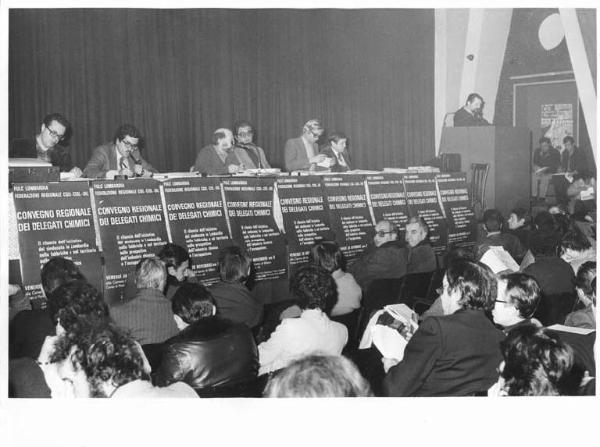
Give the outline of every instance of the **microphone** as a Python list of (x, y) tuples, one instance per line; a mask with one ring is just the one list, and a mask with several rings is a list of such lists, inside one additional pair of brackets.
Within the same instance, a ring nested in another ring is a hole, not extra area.
[(133, 150), (130, 154), (131, 158), (134, 160), (135, 164), (139, 164), (141, 165), (142, 163), (140, 158), (136, 156), (136, 154)]

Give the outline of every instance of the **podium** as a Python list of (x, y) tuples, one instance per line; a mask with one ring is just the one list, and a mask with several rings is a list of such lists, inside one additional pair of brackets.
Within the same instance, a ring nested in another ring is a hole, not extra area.
[(531, 165), (532, 161), (531, 150), (531, 136), (528, 128), (510, 127), (482, 126), (478, 127), (445, 127), (441, 134), (440, 153), (457, 153), (461, 155), (461, 170), (467, 173), (467, 182), (471, 181), (470, 167), (472, 163), (489, 163), (490, 167), (486, 185), (485, 204), (486, 208), (497, 208), (506, 218), (514, 207), (519, 206), (529, 208), (529, 201), (531, 194)]

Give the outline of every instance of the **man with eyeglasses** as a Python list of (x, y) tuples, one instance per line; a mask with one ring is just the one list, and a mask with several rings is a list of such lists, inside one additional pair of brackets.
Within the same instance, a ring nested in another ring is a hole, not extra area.
[(252, 165), (246, 166), (246, 169), (253, 169), (257, 168), (262, 169), (270, 169), (271, 167), (267, 160), (263, 149), (253, 143), (254, 130), (251, 124), (246, 121), (239, 121), (234, 124), (235, 139), (236, 143), (235, 146), (245, 151), (252, 162)]
[(117, 175), (123, 175), (129, 178), (136, 177), (142, 177), (147, 178), (152, 177), (154, 173), (158, 172), (153, 166), (143, 159), (139, 152), (139, 144), (142, 136), (139, 130), (130, 124), (123, 124), (117, 130), (112, 142), (106, 143), (95, 148), (91, 157), (84, 170), (84, 175), (88, 178), (100, 178), (113, 179)]
[(407, 274), (407, 251), (402, 242), (398, 237), (398, 231), (396, 225), (392, 222), (385, 220), (381, 220), (375, 227), (375, 234), (373, 239), (374, 245), (371, 249), (367, 250), (347, 271), (353, 275), (355, 279), (365, 292), (368, 288), (369, 284), (376, 279), (382, 279), (401, 278)]
[(537, 282), (532, 276), (522, 273), (511, 273), (501, 275), (498, 281), (498, 286), (497, 297), (492, 312), (494, 322), (502, 328), (503, 332), (507, 333), (514, 328), (526, 324), (534, 324), (541, 327), (541, 323), (533, 317), (541, 298), (541, 291)]
[(317, 119), (311, 119), (303, 126), (302, 133), (300, 137), (287, 140), (285, 146), (285, 169), (288, 171), (304, 170), (319, 171), (328, 170), (333, 162), (333, 160), (324, 154), (320, 154), (317, 142), (325, 130)]
[(71, 173), (73, 177), (80, 177), (82, 173), (81, 169), (73, 165), (69, 150), (59, 144), (64, 138), (66, 134), (70, 129), (70, 124), (65, 117), (58, 113), (53, 113), (46, 116), (41, 125), (39, 134), (34, 138), (22, 138), (11, 140), (9, 147), (9, 158), (37, 158), (43, 161), (51, 163), (54, 166), (58, 166), (61, 172), (67, 172)]

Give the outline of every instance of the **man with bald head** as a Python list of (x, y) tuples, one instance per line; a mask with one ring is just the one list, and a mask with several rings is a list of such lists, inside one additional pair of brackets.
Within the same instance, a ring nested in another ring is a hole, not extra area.
[(204, 174), (213, 174), (217, 175), (238, 173), (255, 166), (252, 161), (244, 150), (238, 147), (234, 146), (233, 134), (231, 130), (226, 128), (219, 128), (213, 132), (211, 144), (201, 149), (198, 153), (192, 171)]
[(398, 235), (398, 229), (394, 223), (386, 220), (382, 220), (375, 225), (375, 234), (373, 240), (374, 246), (368, 250), (349, 268), (349, 272), (352, 274), (363, 290), (366, 290), (371, 282), (376, 279), (402, 278), (407, 272), (407, 251)]

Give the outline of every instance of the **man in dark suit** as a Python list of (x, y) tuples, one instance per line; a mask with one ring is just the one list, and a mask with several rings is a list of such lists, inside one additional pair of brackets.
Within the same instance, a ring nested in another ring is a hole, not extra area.
[(123, 124), (117, 130), (112, 142), (106, 143), (95, 148), (91, 157), (84, 170), (84, 176), (88, 178), (104, 178), (113, 179), (115, 175), (125, 175), (129, 177), (152, 177), (157, 170), (150, 164), (142, 158), (139, 152), (139, 145), (142, 138), (141, 132), (131, 124)]
[(407, 344), (402, 361), (390, 369), (383, 383), (384, 393), (389, 396), (460, 396), (477, 394), (490, 388), (496, 381), (498, 376), (496, 369), (502, 360), (500, 344), (504, 337), (503, 333), (495, 327), (485, 314), (494, 306), (497, 293), (496, 279), (488, 267), (480, 263), (461, 259), (450, 264), (443, 280), (442, 304), (445, 315), (440, 317), (431, 316), (425, 319)]
[(318, 164), (324, 164), (328, 158), (325, 154), (320, 154), (317, 142), (323, 133), (324, 129), (318, 120), (312, 119), (307, 122), (303, 127), (302, 134), (300, 137), (287, 140), (285, 146), (285, 167), (286, 171), (304, 170), (324, 170), (329, 169), (329, 166), (318, 166)]
[(70, 124), (65, 117), (58, 113), (53, 113), (46, 116), (41, 124), (40, 131), (34, 138), (19, 138), (11, 141), (9, 147), (9, 158), (37, 158), (43, 161), (51, 163), (54, 166), (58, 166), (61, 172), (69, 172), (75, 177), (80, 177), (82, 173), (81, 169), (73, 165), (69, 150), (59, 144), (65, 137), (69, 133), (71, 128)]
[(329, 144), (320, 152), (323, 154), (332, 159), (333, 163), (330, 168), (332, 172), (344, 172), (352, 170), (350, 157), (347, 148), (347, 139), (346, 135), (340, 132), (332, 132), (328, 138)]
[(468, 95), (467, 100), (464, 106), (455, 112), (454, 117), (454, 127), (463, 127), (482, 126), (489, 125), (489, 122), (483, 118), (483, 112), (484, 102), (482, 97), (476, 93), (472, 93)]

